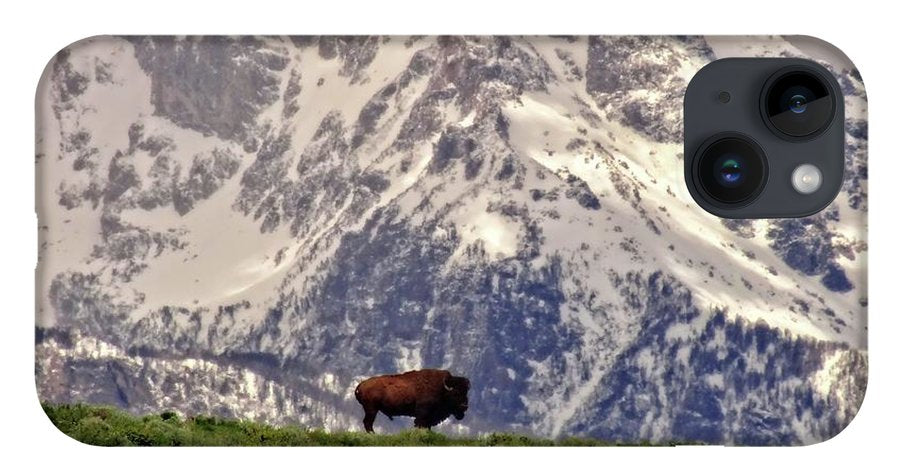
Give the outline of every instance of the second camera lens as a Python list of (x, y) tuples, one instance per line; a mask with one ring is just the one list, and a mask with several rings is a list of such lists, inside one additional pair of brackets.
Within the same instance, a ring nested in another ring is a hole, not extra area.
[(768, 175), (768, 166), (762, 150), (749, 139), (734, 134), (711, 138), (700, 150), (695, 162), (694, 174), (697, 185), (712, 199), (725, 206), (741, 206), (756, 198), (762, 190)]
[(764, 93), (763, 108), (764, 115), (769, 123), (776, 130), (790, 137), (800, 138), (813, 135), (822, 130), (830, 124), (835, 108), (833, 96), (824, 80), (811, 71), (793, 70), (776, 74), (768, 83)]

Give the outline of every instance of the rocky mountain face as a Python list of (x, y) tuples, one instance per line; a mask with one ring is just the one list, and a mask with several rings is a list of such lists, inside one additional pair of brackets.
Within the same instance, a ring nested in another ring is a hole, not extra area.
[[(140, 413), (169, 409), (336, 429), (359, 428), (362, 414), (351, 393), (361, 377), (425, 367), (447, 368), (472, 380), (469, 414), (441, 432), (519, 431), (543, 436), (582, 435), (616, 440), (687, 441), (732, 444), (804, 444), (828, 439), (849, 423), (862, 401), (866, 383), (866, 103), (861, 80), (851, 65), (828, 64), (841, 81), (847, 104), (847, 165), (844, 190), (831, 207), (815, 216), (794, 220), (720, 220), (693, 204), (682, 179), (681, 96), (694, 71), (735, 47), (746, 55), (806, 55), (791, 39), (645, 37), (473, 38), (389, 37), (95, 38), (71, 46), (53, 58), (38, 89), (37, 163), (41, 232), (35, 374), (41, 399), (112, 404)], [(381, 430), (410, 424), (378, 420)]]

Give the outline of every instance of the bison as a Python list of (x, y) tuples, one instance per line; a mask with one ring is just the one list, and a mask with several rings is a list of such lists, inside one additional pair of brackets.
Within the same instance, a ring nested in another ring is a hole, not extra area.
[(363, 421), (366, 432), (373, 432), (373, 424), (379, 410), (391, 420), (396, 416), (414, 416), (414, 427), (428, 429), (440, 423), (452, 415), (458, 420), (462, 420), (468, 408), (468, 392), (471, 384), (467, 378), (459, 376), (453, 376), (448, 370), (424, 369), (400, 374), (376, 376), (363, 381), (355, 388), (355, 397), (362, 406), (365, 414)]

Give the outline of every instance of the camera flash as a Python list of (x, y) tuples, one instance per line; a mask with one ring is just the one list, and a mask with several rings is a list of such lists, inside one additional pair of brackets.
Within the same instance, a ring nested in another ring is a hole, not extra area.
[(818, 190), (822, 183), (822, 174), (819, 168), (811, 164), (802, 164), (795, 168), (791, 178), (794, 189), (801, 194), (810, 194)]

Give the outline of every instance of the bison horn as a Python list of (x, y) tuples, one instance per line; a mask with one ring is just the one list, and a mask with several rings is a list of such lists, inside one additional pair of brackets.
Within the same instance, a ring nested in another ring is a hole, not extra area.
[(445, 390), (448, 391), (452, 391), (452, 387), (451, 387), (447, 384), (446, 380), (445, 380), (443, 385)]

